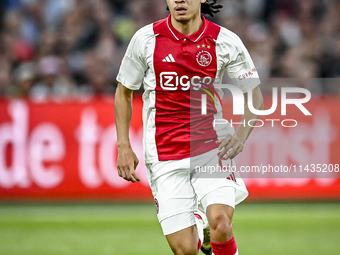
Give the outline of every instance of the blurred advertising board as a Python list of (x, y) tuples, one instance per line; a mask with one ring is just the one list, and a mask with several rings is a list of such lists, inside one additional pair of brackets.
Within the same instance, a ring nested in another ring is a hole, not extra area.
[[(106, 200), (151, 201), (152, 197), (144, 169), (142, 139), (142, 103), (140, 95), (134, 99), (134, 110), (130, 133), (132, 145), (140, 161), (137, 171), (142, 181), (136, 184), (129, 183), (118, 177), (116, 166), (117, 153), (116, 144), (116, 132), (114, 120), (114, 97), (107, 97), (99, 99), (34, 102), (26, 100), (16, 100), (0, 101), (0, 200)], [(244, 150), (237, 158), (237, 163), (245, 172), (240, 174), (245, 178), (250, 193), (249, 200), (303, 200), (340, 199), (340, 174), (338, 170), (340, 161), (340, 98), (330, 97), (323, 97), (310, 100), (306, 106), (313, 116), (305, 116), (292, 105), (287, 106), (287, 116), (283, 119), (280, 112), (261, 117), (260, 127), (255, 128), (246, 145)], [(227, 120), (233, 104), (226, 100), (223, 104)], [(295, 120), (298, 124), (294, 127), (284, 127), (289, 125), (286, 119)], [(271, 103), (271, 97), (264, 101)], [(265, 110), (271, 106), (265, 105)]]

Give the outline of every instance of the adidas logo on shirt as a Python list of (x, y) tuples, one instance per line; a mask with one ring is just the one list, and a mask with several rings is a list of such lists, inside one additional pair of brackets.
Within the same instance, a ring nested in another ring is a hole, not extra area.
[(176, 62), (173, 56), (171, 55), (173, 54), (170, 54), (161, 61), (163, 62)]

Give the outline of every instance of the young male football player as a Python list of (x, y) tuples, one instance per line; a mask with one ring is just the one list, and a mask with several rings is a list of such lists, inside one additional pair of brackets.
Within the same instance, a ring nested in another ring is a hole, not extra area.
[[(247, 95), (251, 93), (254, 109), (261, 109), (263, 102), (262, 94), (258, 86), (260, 82), (250, 55), (237, 35), (205, 19), (202, 14), (214, 15), (222, 6), (216, 4), (216, 0), (167, 0), (170, 15), (165, 19), (141, 28), (132, 38), (122, 62), (117, 79), (119, 83), (115, 99), (115, 110), (118, 145), (118, 158), (117, 167), (119, 176), (128, 181), (135, 182), (140, 181), (135, 171), (138, 161), (129, 141), (129, 129), (132, 112), (133, 91), (139, 89), (143, 82), (145, 91), (143, 97), (144, 155), (148, 177), (157, 208), (157, 215), (165, 236), (174, 254), (197, 254), (203, 241), (201, 232), (196, 231), (205, 220), (205, 216), (201, 214), (195, 215), (198, 198), (206, 214), (210, 227), (210, 240), (204, 240), (203, 252), (211, 254), (210, 244), (214, 255), (233, 255), (238, 253), (233, 231), (232, 222), (235, 205), (244, 200), (248, 194), (243, 181), (232, 174), (227, 178), (194, 178), (193, 169), (197, 166), (203, 167), (209, 165), (234, 164), (233, 158), (239, 154), (252, 130), (249, 125), (240, 125), (236, 131), (230, 126), (214, 126), (214, 120), (222, 118), (221, 101), (222, 92), (217, 86), (221, 81), (226, 70), (234, 83), (244, 94), (246, 101), (245, 111), (241, 122), (245, 123), (259, 117), (250, 112), (247, 103)], [(201, 109), (203, 104), (199, 103), (203, 97), (206, 101), (205, 111)]]

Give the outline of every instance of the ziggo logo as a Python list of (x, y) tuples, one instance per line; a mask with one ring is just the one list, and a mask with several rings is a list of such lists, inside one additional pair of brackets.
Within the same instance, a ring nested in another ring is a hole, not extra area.
[(165, 90), (174, 91), (178, 90), (180, 86), (181, 90), (186, 91), (190, 89), (190, 85), (192, 85), (194, 90), (200, 90), (202, 85), (202, 84), (207, 85), (209, 85), (213, 83), (213, 78), (207, 76), (203, 78), (200, 77), (196, 75), (190, 78), (189, 76), (185, 75), (179, 77), (177, 73), (178, 72), (164, 72), (160, 73), (160, 84), (161, 88)]

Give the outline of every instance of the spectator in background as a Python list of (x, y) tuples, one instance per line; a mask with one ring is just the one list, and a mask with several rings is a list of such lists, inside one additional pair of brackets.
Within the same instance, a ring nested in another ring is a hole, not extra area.
[[(157, 0), (12, 0), (1, 0), (0, 5), (0, 97), (13, 96), (17, 93), (24, 96), (16, 86), (18, 82), (16, 71), (18, 67), (27, 62), (37, 65), (46, 57), (53, 56), (59, 59), (61, 67), (55, 78), (60, 81), (66, 79), (74, 89), (66, 90), (73, 96), (79, 89), (79, 94), (104, 92), (109, 93), (114, 90), (114, 84), (120, 63), (129, 41), (137, 29), (153, 21), (163, 18), (167, 13), (162, 1)], [(261, 77), (266, 78), (335, 78), (340, 76), (340, 0), (219, 0), (225, 7), (214, 21), (240, 35), (253, 58)], [(334, 83), (324, 83), (307, 86), (313, 93), (339, 93), (338, 85)], [(88, 65), (103, 67), (98, 78), (88, 70)], [(263, 84), (263, 93), (271, 93), (273, 84)], [(39, 82), (46, 78), (39, 73)]]
[(30, 96), (35, 100), (39, 101), (43, 101), (47, 99), (55, 99), (66, 98), (75, 95), (75, 87), (72, 81), (69, 81), (62, 73), (62, 62), (60, 58), (53, 56), (47, 56), (42, 58), (38, 64), (38, 72), (40, 79), (32, 88), (30, 92)]
[(8, 55), (10, 62), (11, 60), (12, 65), (16, 65), (21, 62), (30, 61), (34, 59), (34, 47), (22, 36), (21, 31), (21, 25), (23, 24), (23, 20), (20, 11), (16, 10), (7, 11), (4, 18), (4, 36), (6, 51), (8, 51)]
[(10, 73), (10, 66), (8, 62), (7, 62), (5, 58), (0, 58), (0, 67), (1, 65), (0, 72), (0, 98), (3, 97), (7, 97), (11, 95), (11, 88), (10, 84), (11, 80)]
[(49, 30), (46, 30), (42, 31), (39, 42), (39, 45), (37, 55), (37, 59), (40, 59), (47, 56), (56, 54), (58, 39), (58, 34)]
[(27, 98), (30, 96), (31, 90), (34, 85), (36, 82), (37, 77), (36, 66), (34, 62), (26, 62), (22, 64), (15, 70), (15, 79), (17, 83), (16, 92), (17, 93), (15, 93), (17, 97)]
[(99, 59), (98, 55), (94, 51), (88, 53), (86, 57), (85, 63), (85, 72), (87, 80), (87, 83), (85, 84), (79, 89), (80, 95), (89, 95), (93, 97), (100, 97), (109, 94), (114, 93), (114, 89), (110, 81), (111, 81), (109, 74), (109, 67), (106, 61)]
[(94, 47), (95, 59), (99, 64), (103, 64), (105, 69), (107, 70), (107, 75), (111, 80), (115, 80), (115, 76), (111, 76), (112, 71), (117, 74), (120, 62), (117, 58), (116, 60), (116, 55), (118, 55), (117, 44), (117, 40), (112, 30), (111, 17), (112, 15), (109, 10), (109, 6), (106, 1), (100, 0), (101, 1), (92, 2), (93, 6), (92, 5), (93, 11), (93, 16), (98, 28), (98, 37), (97, 42)]

